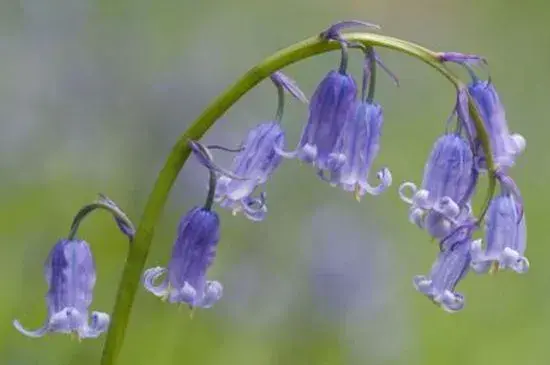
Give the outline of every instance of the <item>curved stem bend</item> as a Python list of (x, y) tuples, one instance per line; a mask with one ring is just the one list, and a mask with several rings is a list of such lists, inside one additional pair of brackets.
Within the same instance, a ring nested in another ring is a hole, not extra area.
[[(155, 226), (160, 216), (172, 186), (190, 153), (188, 140), (199, 140), (218, 118), (245, 94), (260, 82), (281, 68), (321, 53), (340, 49), (340, 43), (333, 41), (327, 41), (321, 37), (317, 36), (305, 40), (279, 51), (252, 68), (211, 103), (205, 110), (182, 135), (173, 148), (157, 178), (156, 182), (150, 195), (137, 230), (133, 244), (129, 251), (117, 294), (114, 310), (101, 361), (101, 365), (112, 365), (120, 352), (134, 299), (152, 240)], [(341, 34), (344, 41), (361, 43), (367, 46), (376, 46), (392, 49), (419, 59), (438, 71), (458, 89), (463, 84), (441, 62), (437, 53), (416, 44), (395, 38), (377, 34), (363, 33)], [(486, 134), (480, 118), (475, 118), (479, 135), (483, 141)]]

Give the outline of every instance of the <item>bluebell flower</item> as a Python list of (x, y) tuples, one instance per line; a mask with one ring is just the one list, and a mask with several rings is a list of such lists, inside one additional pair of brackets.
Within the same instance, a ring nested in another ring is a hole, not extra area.
[(234, 158), (231, 169), (235, 175), (246, 177), (246, 180), (238, 180), (225, 175), (219, 177), (215, 195), (215, 199), (222, 207), (230, 209), (235, 213), (241, 211), (250, 219), (256, 221), (263, 220), (267, 211), (267, 207), (265, 203), (265, 193), (261, 193), (258, 198), (251, 196), (259, 185), (265, 184), (276, 168), (280, 165), (282, 158), (275, 149), (283, 149), (285, 134), (277, 120), (260, 124), (249, 131), (242, 145), (242, 149)]
[[(526, 144), (525, 138), (519, 134), (510, 134), (506, 118), (504, 107), (493, 84), (489, 81), (483, 81), (475, 79), (468, 86), (468, 90), (475, 102), (482, 118), (489, 137), (492, 153), (496, 164), (502, 167), (510, 167), (514, 164), (516, 157), (524, 151)], [(482, 151), (477, 152), (482, 156)]]
[(41, 337), (49, 332), (70, 333), (76, 333), (80, 339), (97, 337), (106, 330), (109, 324), (109, 314), (95, 311), (91, 313), (91, 322), (89, 323), (88, 309), (92, 301), (93, 290), (96, 280), (95, 263), (89, 246), (85, 241), (61, 239), (52, 249), (45, 263), (44, 274), (49, 287), (46, 297), (48, 312), (46, 323), (39, 329), (32, 331), (25, 329), (17, 320), (13, 321), (15, 328), (24, 335), (31, 337)]
[(413, 283), (416, 289), (431, 299), (436, 304), (440, 306), (448, 312), (456, 312), (463, 308), (465, 299), (463, 295), (455, 291), (455, 287), (465, 276), (469, 270), (469, 266), (471, 261), (471, 247), (473, 244), (469, 235), (459, 242), (455, 242), (440, 252), (428, 276), (420, 275), (414, 277)]
[[(477, 174), (474, 164), (474, 158), (468, 142), (458, 134), (450, 133), (442, 136), (436, 141), (425, 167), (423, 181), (419, 190), (413, 182), (407, 182), (401, 185), (399, 192), (402, 200), (411, 205), (409, 212), (410, 221), (427, 230), (430, 235), (436, 238), (441, 239), (447, 236), (455, 229), (471, 218), (471, 209), (470, 202), (477, 180)], [(411, 189), (413, 194), (412, 198), (406, 196), (405, 189)]]
[(513, 195), (506, 192), (494, 197), (489, 207), (486, 218), (486, 232), (485, 239), (487, 248), (483, 249), (480, 242), (473, 247), (472, 256), (472, 269), (477, 272), (486, 272), (492, 269), (505, 269), (509, 268), (518, 273), (525, 273), (529, 268), (529, 261), (523, 256), (526, 249), (526, 228), (525, 215), (522, 208)]
[[(182, 219), (179, 225), (177, 237), (174, 243), (168, 268), (156, 267), (146, 270), (143, 276), (144, 287), (153, 294), (167, 300), (171, 303), (185, 303), (191, 307), (209, 308), (222, 297), (223, 287), (219, 282), (206, 280), (206, 272), (214, 260), (219, 239), (219, 218), (215, 212), (204, 208), (194, 207)], [(166, 273), (166, 277), (159, 285), (155, 284), (156, 280)]]
[(297, 158), (316, 167), (318, 171), (329, 170), (342, 161), (342, 155), (334, 152), (341, 133), (345, 125), (348, 115), (354, 106), (357, 93), (357, 87), (353, 77), (346, 73), (333, 70), (328, 73), (318, 86), (310, 100), (308, 121), (302, 133), (297, 149), (292, 152), (278, 152), (286, 158)]
[(383, 122), (383, 110), (379, 104), (369, 101), (357, 101), (352, 108), (333, 152), (339, 158), (333, 159), (330, 169), (331, 174), (330, 183), (341, 188), (346, 191), (354, 191), (358, 200), (367, 192), (372, 195), (378, 195), (391, 185), (392, 179), (390, 171), (386, 168), (379, 171), (377, 175), (381, 183), (375, 187), (371, 186), (368, 181), (370, 168), (380, 149), (380, 141)]

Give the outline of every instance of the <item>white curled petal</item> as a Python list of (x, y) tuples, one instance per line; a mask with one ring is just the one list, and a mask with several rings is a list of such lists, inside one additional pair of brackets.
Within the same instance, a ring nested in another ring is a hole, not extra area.
[(418, 226), (419, 228), (424, 229), (424, 220), (426, 212), (425, 210), (418, 208), (411, 208), (409, 214), (409, 221), (414, 224)]
[(444, 290), (446, 291), (442, 294), (433, 300), (440, 304), (441, 308), (450, 313), (454, 313), (463, 309), (465, 300), (463, 296), (459, 293), (454, 293), (448, 290)]
[(424, 226), (426, 230), (431, 236), (435, 238), (442, 239), (448, 236), (452, 233), (453, 229), (452, 223), (449, 220), (439, 213), (435, 211), (430, 211), (426, 216), (424, 222)]
[[(416, 194), (417, 190), (418, 190), (416, 185), (414, 183), (410, 182), (405, 182), (400, 185), (400, 186), (398, 190), (399, 196), (401, 200), (408, 204), (413, 204), (413, 202), (412, 197)], [(406, 190), (410, 190), (411, 193), (411, 197), (407, 196), (406, 194)]]
[(380, 180), (380, 184), (375, 187), (371, 186), (368, 182), (360, 182), (361, 187), (368, 193), (372, 195), (376, 196), (387, 190), (388, 187), (391, 186), (392, 180), (392, 176), (390, 170), (386, 168), (382, 168), (377, 174), (377, 178)]
[(528, 271), (529, 267), (529, 262), (526, 258), (522, 256), (516, 251), (508, 247), (506, 247), (503, 251), (499, 260), (500, 266), (504, 268), (510, 268), (518, 273), (524, 273)]
[(80, 313), (76, 308), (68, 307), (52, 315), (49, 322), (49, 327), (51, 332), (69, 333), (75, 331), (85, 327), (87, 322), (86, 313)]
[(427, 277), (423, 275), (418, 275), (413, 278), (413, 284), (416, 290), (425, 295), (430, 296), (433, 294), (433, 289), (432, 280)]
[(296, 151), (296, 156), (303, 161), (307, 163), (314, 164), (317, 158), (318, 151), (316, 146), (311, 144), (306, 144)]
[(474, 272), (479, 274), (488, 272), (491, 265), (491, 260), (488, 260), (483, 250), (482, 245), (482, 240), (480, 239), (472, 241), (470, 247), (471, 259), (470, 266)]
[(43, 337), (45, 334), (49, 332), (49, 328), (47, 324), (40, 328), (36, 330), (32, 331), (26, 329), (22, 326), (18, 320), (14, 320), (13, 323), (14, 327), (22, 334), (28, 337), (35, 338)]
[(421, 190), (416, 191), (412, 199), (413, 200), (413, 204), (421, 208), (426, 210), (434, 208), (433, 207), (433, 203), (430, 199), (430, 192), (424, 189), (419, 189)]
[(110, 316), (106, 313), (94, 311), (91, 316), (91, 321), (90, 325), (85, 327), (83, 330), (79, 331), (79, 338), (96, 338), (102, 333), (106, 331), (109, 325), (110, 321)]
[(169, 301), (172, 303), (185, 303), (189, 305), (194, 307), (198, 294), (195, 288), (187, 282), (186, 281), (184, 285), (179, 291), (173, 291), (170, 295)]
[(205, 308), (210, 308), (214, 304), (222, 297), (223, 293), (223, 287), (220, 282), (214, 281), (209, 281), (206, 283), (204, 296), (201, 302), (196, 305)]
[(280, 156), (284, 158), (290, 159), (294, 159), (298, 154), (298, 152), (297, 150), (293, 151), (285, 151), (278, 146), (279, 145), (274, 145), (273, 148), (276, 153)]
[(524, 151), (526, 147), (526, 140), (522, 135), (518, 134), (511, 134), (510, 139), (514, 147), (514, 155), (516, 156), (521, 155)]
[(521, 274), (526, 273), (529, 269), (530, 264), (527, 258), (525, 257), (519, 257), (517, 261), (513, 264), (511, 266), (512, 269), (517, 273)]
[(453, 219), (457, 217), (460, 213), (460, 208), (456, 202), (451, 198), (446, 196), (439, 199), (434, 206), (434, 210), (435, 210), (447, 218)]
[(164, 280), (161, 284), (157, 285), (155, 283), (157, 279), (168, 270), (165, 268), (159, 267), (155, 267), (145, 271), (143, 275), (143, 284), (146, 290), (158, 297), (165, 297), (168, 293), (168, 281)]

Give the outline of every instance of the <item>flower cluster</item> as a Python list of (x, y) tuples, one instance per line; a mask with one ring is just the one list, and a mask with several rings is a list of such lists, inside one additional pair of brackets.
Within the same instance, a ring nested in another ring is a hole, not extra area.
[[(201, 164), (210, 171), (209, 190), (204, 205), (192, 208), (181, 218), (168, 266), (150, 268), (142, 274), (145, 290), (171, 303), (185, 304), (191, 308), (209, 308), (222, 297), (223, 287), (218, 281), (207, 280), (207, 272), (215, 258), (220, 237), (220, 218), (213, 208), (215, 203), (235, 213), (241, 212), (249, 219), (256, 222), (264, 220), (267, 214), (267, 199), (264, 186), (285, 159), (296, 159), (311, 166), (321, 180), (355, 195), (358, 201), (366, 194), (379, 195), (392, 184), (392, 175), (385, 166), (376, 173), (379, 183), (373, 187), (369, 181), (370, 173), (381, 146), (384, 113), (381, 104), (375, 100), (376, 72), (380, 68), (398, 84), (397, 79), (383, 63), (373, 47), (347, 41), (340, 31), (349, 26), (377, 27), (371, 24), (357, 21), (345, 21), (332, 26), (320, 34), (322, 41), (335, 43), (341, 50), (340, 64), (321, 80), (309, 101), (294, 81), (280, 72), (276, 72), (270, 77), (277, 90), (277, 107), (275, 117), (260, 123), (248, 132), (237, 149), (206, 145), (189, 139), (188, 147)], [(503, 106), (492, 82), (479, 79), (472, 66), (485, 60), (477, 56), (450, 52), (437, 54), (441, 68), (449, 61), (465, 66), (472, 79), (467, 86), (457, 82), (457, 101), (444, 133), (436, 140), (425, 165), (422, 182), (419, 186), (407, 180), (399, 188), (399, 196), (409, 205), (408, 220), (439, 242), (440, 250), (429, 274), (416, 276), (413, 281), (415, 288), (449, 312), (462, 310), (465, 297), (454, 290), (470, 269), (480, 274), (507, 268), (521, 274), (528, 270), (529, 262), (524, 256), (526, 245), (525, 213), (520, 193), (509, 172), (526, 146), (525, 138), (509, 131)], [(75, 217), (69, 235), (54, 246), (45, 264), (45, 275), (49, 288), (47, 295), (48, 318), (43, 327), (35, 331), (26, 330), (16, 319), (14, 326), (26, 336), (39, 337), (49, 332), (76, 333), (79, 338), (96, 337), (109, 326), (109, 315), (99, 312), (88, 313), (97, 276), (89, 243), (75, 238), (80, 223), (93, 209), (102, 208), (111, 212), (119, 229), (132, 243), (135, 232), (133, 224), (116, 204), (103, 195), (99, 200), (81, 209)], [(286, 92), (309, 107), (309, 115), (297, 146), (291, 151), (285, 150), (285, 132), (282, 124)], [(473, 215), (472, 200), (482, 175), (488, 175), (492, 189), (487, 203), (478, 216)], [(364, 56), (363, 71), (360, 87), (348, 69), (349, 54), (352, 48), (359, 48)], [(229, 169), (218, 166), (211, 154), (215, 148), (236, 154)], [(473, 239), (479, 228), (484, 228), (485, 239)], [(501, 191), (493, 198), (495, 180)]]
[[(370, 168), (379, 151), (383, 118), (383, 109), (374, 99), (374, 70), (379, 64), (388, 72), (372, 48), (364, 48), (365, 62), (362, 86), (360, 96), (355, 79), (347, 70), (349, 48), (354, 46), (342, 41), (339, 31), (343, 26), (356, 25), (371, 26), (363, 22), (338, 23), (322, 34), (327, 40), (341, 42), (342, 53), (339, 67), (331, 71), (322, 79), (309, 102), (304, 94), (292, 79), (278, 71), (270, 77), (278, 92), (277, 112), (274, 119), (262, 122), (249, 130), (239, 148), (234, 150), (218, 146), (206, 146), (196, 141), (190, 141), (189, 146), (199, 162), (210, 170), (210, 190), (205, 207), (194, 207), (182, 218), (168, 267), (155, 267), (147, 270), (143, 276), (144, 287), (151, 293), (172, 303), (184, 303), (191, 307), (210, 308), (222, 295), (222, 286), (218, 281), (206, 281), (206, 272), (214, 259), (219, 238), (219, 217), (211, 209), (213, 201), (235, 213), (241, 212), (251, 221), (263, 221), (267, 213), (266, 194), (263, 187), (284, 159), (298, 159), (314, 167), (319, 177), (330, 184), (355, 193), (357, 200), (366, 193), (378, 195), (390, 186), (392, 178), (388, 169), (384, 168), (377, 173), (380, 182), (379, 186), (371, 186), (368, 181)], [(285, 151), (285, 133), (281, 124), (285, 102), (285, 92), (304, 103), (309, 103), (309, 116), (296, 150), (290, 152)], [(237, 153), (229, 170), (216, 165), (211, 152), (214, 148)], [(164, 279), (157, 285), (157, 280), (164, 275)]]
[[(454, 53), (441, 55), (443, 61), (454, 61), (467, 67), (472, 79), (467, 88), (459, 89), (454, 114), (456, 118), (456, 128), (445, 133), (436, 140), (425, 166), (423, 180), (419, 189), (413, 182), (404, 182), (399, 189), (400, 198), (409, 205), (409, 220), (440, 242), (440, 252), (429, 274), (416, 276), (414, 280), (415, 288), (447, 311), (452, 312), (462, 309), (464, 305), (464, 297), (455, 290), (456, 285), (464, 278), (470, 269), (478, 273), (493, 273), (499, 269), (510, 269), (518, 273), (525, 273), (529, 266), (528, 260), (523, 256), (526, 248), (526, 234), (525, 217), (520, 192), (508, 172), (525, 148), (526, 141), (520, 134), (510, 134), (503, 106), (492, 82), (479, 80), (470, 66), (470, 62), (477, 62), (480, 58)], [(496, 179), (500, 186), (500, 193), (492, 198), (480, 217), (475, 217), (470, 204), (481, 174), (488, 174), (490, 178)], [(472, 116), (468, 109), (472, 107), (477, 110), (488, 138), (494, 166), (490, 171), (482, 140), (478, 133)], [(472, 238), (480, 226), (484, 220), (485, 240)]]

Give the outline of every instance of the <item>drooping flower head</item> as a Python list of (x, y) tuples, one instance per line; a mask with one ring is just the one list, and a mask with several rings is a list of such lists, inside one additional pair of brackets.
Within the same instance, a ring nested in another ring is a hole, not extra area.
[(246, 177), (246, 180), (239, 180), (223, 175), (218, 180), (215, 199), (222, 207), (230, 209), (234, 212), (242, 211), (250, 220), (259, 221), (263, 219), (267, 211), (267, 207), (262, 197), (253, 197), (252, 195), (258, 186), (266, 183), (271, 175), (281, 162), (281, 156), (276, 152), (276, 148), (282, 149), (284, 144), (284, 132), (278, 122), (274, 121), (261, 124), (249, 131), (242, 145), (242, 149), (234, 158), (231, 169), (236, 175)]
[(106, 330), (109, 324), (109, 314), (95, 311), (91, 313), (91, 322), (89, 322), (89, 307), (92, 301), (92, 295), (96, 280), (95, 263), (89, 245), (84, 240), (68, 239), (61, 239), (52, 249), (45, 263), (44, 274), (49, 287), (46, 299), (48, 310), (48, 316), (45, 324), (39, 329), (32, 331), (25, 329), (18, 320), (14, 320), (14, 325), (19, 332), (30, 337), (41, 337), (49, 332), (70, 333), (76, 333), (80, 339), (97, 337)]
[[(223, 287), (219, 282), (206, 280), (206, 274), (216, 255), (216, 251), (219, 238), (219, 219), (216, 212), (200, 207), (194, 207), (182, 219), (179, 225), (176, 239), (173, 246), (171, 258), (167, 268), (157, 267), (146, 270), (143, 276), (144, 285), (147, 290), (157, 296), (167, 300), (171, 303), (185, 303), (191, 307), (209, 308), (222, 297)], [(155, 284), (156, 280), (163, 274), (167, 275), (159, 285)]]
[(510, 193), (506, 191), (497, 196), (491, 201), (486, 218), (485, 237), (486, 245), (485, 249), (482, 248), (481, 242), (473, 247), (472, 257), (472, 269), (477, 272), (488, 272), (492, 267), (498, 269), (510, 269), (518, 273), (525, 273), (529, 268), (529, 262), (524, 255), (526, 247), (526, 228), (525, 215), (522, 208), (515, 197)]
[(341, 132), (344, 127), (348, 113), (353, 107), (357, 93), (357, 87), (352, 75), (333, 70), (329, 72), (317, 87), (310, 101), (308, 121), (303, 131), (296, 152), (279, 152), (284, 156), (290, 158), (296, 157), (303, 161), (312, 165), (320, 171), (330, 169), (338, 160), (339, 156), (333, 153)]
[(340, 155), (339, 163), (335, 162), (331, 168), (330, 182), (346, 191), (355, 191), (357, 200), (366, 193), (373, 195), (378, 195), (391, 185), (392, 177), (390, 171), (386, 168), (379, 171), (377, 175), (381, 182), (378, 186), (374, 187), (369, 184), (368, 179), (371, 166), (380, 148), (381, 129), (383, 122), (383, 112), (381, 106), (375, 103), (357, 101), (352, 110), (336, 147), (334, 153)]
[(468, 109), (468, 94), (471, 96), (479, 113), (488, 136), (493, 158), (498, 167), (505, 168), (513, 166), (516, 158), (523, 152), (526, 146), (526, 139), (521, 134), (510, 134), (503, 105), (493, 83), (489, 80), (480, 80), (472, 68), (471, 64), (480, 64), (487, 65), (487, 61), (482, 57), (474, 55), (451, 52), (440, 53), (441, 62), (454, 62), (463, 65), (469, 73), (472, 80), (467, 88), (467, 95), (463, 90), (459, 90), (457, 111), (470, 140), (475, 148), (474, 152), (479, 162), (479, 167), (485, 168), (484, 155), (473, 121)]
[[(207, 149), (202, 147), (202, 158), (203, 164), (210, 168), (214, 168), (221, 172), (218, 181), (215, 193), (215, 201), (220, 203), (222, 207), (232, 210), (234, 214), (241, 211), (250, 219), (254, 221), (262, 221), (267, 213), (267, 206), (265, 200), (265, 192), (261, 192), (256, 196), (252, 195), (259, 186), (265, 184), (283, 159), (277, 151), (281, 151), (284, 146), (285, 134), (280, 124), (284, 108), (284, 95), (286, 91), (302, 102), (307, 103), (307, 99), (296, 83), (292, 79), (280, 72), (276, 72), (270, 76), (278, 91), (278, 105), (275, 120), (262, 123), (251, 129), (246, 136), (233, 160), (230, 173), (225, 173), (222, 168), (214, 167), (212, 161), (207, 161), (209, 156)], [(201, 147), (198, 141), (191, 145), (196, 153)]]
[(448, 312), (454, 312), (459, 311), (463, 308), (465, 300), (463, 295), (455, 291), (457, 284), (464, 278), (468, 271), (471, 259), (471, 247), (472, 243), (470, 235), (467, 238), (461, 237), (461, 241), (450, 244), (444, 250), (440, 252), (428, 276), (420, 275), (414, 277), (413, 283), (416, 289), (431, 299), (436, 304), (440, 306)]
[[(368, 48), (366, 51), (361, 98), (355, 101), (348, 114), (343, 128), (332, 152), (332, 162), (329, 167), (330, 178), (324, 177), (324, 171), (320, 170), (320, 176), (328, 181), (333, 185), (338, 186), (346, 191), (354, 191), (358, 200), (367, 192), (372, 195), (379, 195), (391, 185), (392, 177), (387, 167), (378, 172), (377, 176), (381, 182), (378, 186), (374, 187), (369, 184), (368, 179), (371, 166), (379, 151), (383, 120), (383, 109), (374, 99), (375, 78), (374, 77), (376, 64), (379, 64), (385, 70), (389, 72), (378, 58), (372, 48)], [(397, 84), (397, 79), (390, 73), (394, 79)], [(367, 95), (367, 84), (369, 89)]]
[[(416, 185), (411, 182), (407, 182), (401, 185), (400, 190), (401, 199), (411, 205), (409, 217), (412, 222), (425, 229), (435, 238), (443, 238), (452, 232), (451, 231), (470, 217), (470, 207), (469, 202), (474, 190), (477, 179), (477, 173), (474, 168), (474, 159), (469, 143), (462, 137), (455, 133), (448, 133), (440, 137), (435, 143), (425, 167), (421, 188), (417, 189)], [(413, 193), (412, 198), (407, 197), (404, 192), (409, 187)]]
[(468, 91), (475, 101), (482, 118), (489, 137), (493, 158), (498, 165), (504, 167), (510, 167), (514, 164), (516, 157), (524, 151), (526, 143), (524, 137), (519, 134), (510, 134), (506, 118), (504, 107), (492, 82), (474, 79), (468, 87)]
[(309, 115), (296, 150), (292, 152), (279, 151), (282, 156), (289, 158), (297, 158), (314, 166), (322, 175), (323, 171), (333, 169), (335, 164), (341, 164), (341, 156), (334, 152), (341, 133), (344, 128), (348, 115), (353, 108), (357, 94), (357, 84), (347, 70), (348, 60), (348, 49), (349, 45), (341, 36), (340, 31), (344, 28), (357, 25), (372, 26), (368, 23), (349, 21), (335, 24), (321, 33), (321, 37), (329, 41), (336, 41), (340, 43), (342, 52), (339, 68), (331, 71), (321, 80), (312, 97), (309, 106)]

